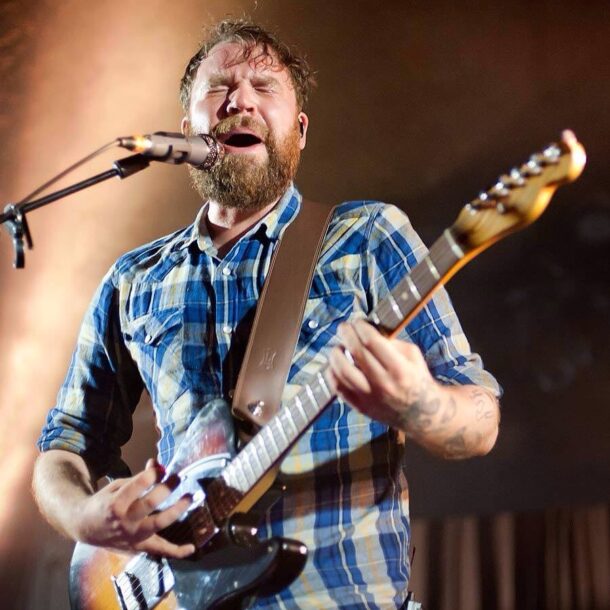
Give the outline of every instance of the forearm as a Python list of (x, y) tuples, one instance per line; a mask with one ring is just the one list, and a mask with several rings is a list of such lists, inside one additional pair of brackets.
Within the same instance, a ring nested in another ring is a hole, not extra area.
[(62, 450), (49, 450), (38, 457), (34, 470), (33, 483), (34, 496), (42, 513), (50, 523), (54, 527), (63, 534), (75, 540), (79, 538), (78, 524), (83, 502), (95, 492), (95, 481), (83, 458), (76, 454)]
[(149, 460), (145, 469), (132, 477), (115, 480), (96, 491), (95, 478), (83, 459), (67, 451), (51, 450), (40, 455), (35, 466), (33, 485), (35, 496), (41, 511), (52, 525), (62, 533), (75, 540), (98, 546), (129, 551), (143, 551), (158, 555), (176, 558), (185, 558), (195, 552), (193, 543), (176, 544), (157, 534), (181, 517), (193, 501), (189, 493), (179, 498), (170, 506), (161, 510), (157, 510), (179, 483), (178, 476), (168, 477), (166, 481), (160, 482), (164, 472), (154, 460)]
[(488, 390), (475, 385), (442, 385), (434, 381), (404, 411), (399, 426), (408, 436), (434, 454), (449, 459), (460, 459), (488, 453), (494, 445), (497, 437), (500, 416), (498, 402), (495, 396)]

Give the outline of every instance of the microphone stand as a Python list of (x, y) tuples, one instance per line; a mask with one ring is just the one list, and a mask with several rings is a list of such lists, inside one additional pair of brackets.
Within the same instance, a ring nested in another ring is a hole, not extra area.
[(13, 267), (17, 269), (24, 268), (25, 264), (25, 255), (24, 240), (28, 249), (32, 249), (33, 243), (26, 217), (26, 213), (115, 176), (121, 179), (126, 178), (148, 167), (150, 163), (149, 159), (140, 154), (136, 154), (113, 162), (113, 168), (43, 197), (24, 204), (8, 204), (4, 209), (4, 213), (0, 214), (0, 222), (8, 232), (13, 242), (14, 252)]

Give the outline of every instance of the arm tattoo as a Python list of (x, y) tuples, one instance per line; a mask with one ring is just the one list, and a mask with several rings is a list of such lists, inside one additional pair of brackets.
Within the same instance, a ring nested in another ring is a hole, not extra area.
[(494, 406), (491, 402), (489, 395), (480, 389), (473, 389), (470, 393), (470, 397), (475, 405), (475, 416), (477, 421), (480, 421), (484, 419), (490, 419), (494, 417), (495, 411)]
[(432, 398), (429, 396), (430, 392), (425, 388), (405, 411), (403, 417), (404, 423), (408, 429), (423, 431), (429, 428), (432, 424), (432, 417), (439, 411), (442, 401), (438, 398)]
[(456, 400), (452, 397), (450, 397), (447, 404), (440, 421), (441, 425), (446, 424), (455, 417), (457, 410)]
[(445, 441), (444, 448), (444, 453), (447, 458), (458, 458), (466, 455), (466, 443), (464, 438), (466, 429), (465, 427), (461, 427), (458, 432)]

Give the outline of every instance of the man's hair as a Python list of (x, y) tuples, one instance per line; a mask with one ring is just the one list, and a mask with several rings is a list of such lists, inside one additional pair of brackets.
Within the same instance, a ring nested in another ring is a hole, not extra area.
[(211, 49), (218, 44), (225, 42), (235, 42), (243, 46), (242, 59), (246, 61), (251, 57), (253, 51), (259, 47), (262, 51), (261, 55), (266, 61), (267, 65), (272, 65), (274, 58), (271, 52), (275, 54), (281, 65), (288, 69), (295, 91), (298, 108), (303, 109), (307, 102), (311, 88), (315, 85), (314, 75), (304, 56), (281, 41), (276, 34), (246, 19), (227, 19), (219, 22), (206, 30), (205, 36), (200, 48), (190, 60), (181, 81), (180, 90), (180, 101), (185, 112), (188, 112), (193, 82), (196, 76), (199, 65), (208, 55)]

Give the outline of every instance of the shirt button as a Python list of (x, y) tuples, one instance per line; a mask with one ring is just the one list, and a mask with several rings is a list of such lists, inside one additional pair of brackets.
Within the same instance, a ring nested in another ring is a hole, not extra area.
[(231, 275), (231, 271), (230, 268), (226, 267), (225, 266), (222, 270), (222, 274), (225, 276), (227, 276)]
[(313, 330), (314, 329), (318, 328), (319, 324), (317, 320), (309, 320), (307, 324), (309, 328)]
[(227, 335), (230, 335), (232, 332), (232, 328), (228, 325), (224, 325), (222, 328), (222, 332)]
[(147, 334), (144, 339), (144, 343), (149, 345), (152, 340), (152, 336), (151, 334)]

